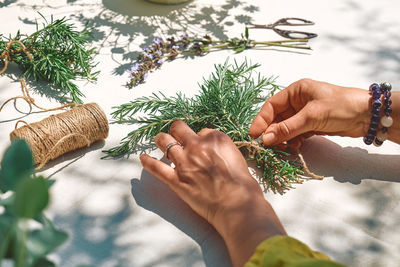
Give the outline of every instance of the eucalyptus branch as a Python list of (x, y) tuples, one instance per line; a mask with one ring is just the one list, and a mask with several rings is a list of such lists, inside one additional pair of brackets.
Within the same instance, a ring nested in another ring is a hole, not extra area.
[(68, 19), (64, 18), (53, 21), (53, 17), (50, 22), (45, 22), (41, 30), (37, 24), (37, 31), (30, 35), (22, 34), (18, 31), (15, 37), (0, 35), (0, 64), (3, 64), (3, 68), (0, 74), (5, 72), (9, 62), (14, 62), (25, 71), (23, 75), (27, 78), (31, 77), (35, 80), (45, 80), (49, 82), (71, 98), (71, 102), (82, 103), (81, 97), (84, 96), (74, 81), (78, 79), (86, 79), (90, 81), (95, 81), (98, 71), (93, 71), (93, 68), (97, 65), (94, 61), (95, 49), (87, 47), (92, 38), (90, 33), (87, 28), (79, 32), (75, 30), (74, 25), (68, 23)]
[[(245, 62), (241, 64), (226, 64), (215, 66), (215, 71), (200, 87), (200, 93), (190, 98), (180, 94), (173, 96), (166, 96), (161, 93), (139, 98), (114, 108), (113, 117), (119, 124), (137, 124), (138, 128), (129, 133), (118, 146), (105, 151), (104, 158), (120, 156), (129, 153), (135, 153), (152, 144), (155, 136), (160, 132), (168, 132), (170, 125), (177, 120), (184, 120), (196, 133), (204, 128), (214, 128), (227, 134), (241, 150), (249, 161), (254, 161), (262, 174), (262, 182), (266, 187), (276, 191), (282, 191), (290, 188), (291, 183), (298, 183), (302, 181), (298, 176), (303, 175), (302, 167), (295, 161), (289, 159), (290, 154), (276, 149), (264, 147), (252, 139), (248, 133), (248, 128), (259, 110), (266, 97), (273, 95), (279, 88), (273, 77), (266, 78), (259, 75), (253, 76), (258, 64), (252, 65)], [(146, 113), (143, 117), (136, 118), (138, 112)]]
[(270, 41), (257, 41), (250, 39), (248, 30), (246, 27), (245, 33), (240, 39), (236, 38), (225, 40), (213, 40), (210, 36), (206, 35), (202, 38), (189, 38), (186, 34), (177, 40), (173, 37), (164, 40), (160, 38), (155, 38), (150, 46), (144, 48), (142, 53), (138, 57), (136, 61), (128, 71), (130, 78), (127, 84), (128, 87), (131, 88), (145, 81), (149, 72), (159, 68), (164, 64), (165, 60), (173, 60), (180, 56), (188, 57), (189, 56), (203, 56), (208, 53), (223, 50), (232, 50), (238, 53), (248, 49), (267, 47), (281, 47), (293, 49), (303, 49), (310, 50), (311, 48), (307, 45), (308, 39), (297, 39)]

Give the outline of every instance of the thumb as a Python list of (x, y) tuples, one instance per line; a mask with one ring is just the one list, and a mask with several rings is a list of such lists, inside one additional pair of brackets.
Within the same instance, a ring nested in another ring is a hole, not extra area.
[(302, 108), (302, 110), (293, 116), (285, 120), (278, 123), (273, 123), (266, 129), (262, 138), (262, 141), (265, 146), (270, 146), (279, 144), (285, 141), (291, 140), (295, 137), (307, 132), (311, 130), (310, 124), (310, 120), (307, 120), (306, 112)]

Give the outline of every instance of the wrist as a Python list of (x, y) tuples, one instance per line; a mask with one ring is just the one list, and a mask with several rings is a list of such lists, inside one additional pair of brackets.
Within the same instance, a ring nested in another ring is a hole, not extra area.
[(214, 226), (223, 238), (227, 246), (233, 262), (235, 266), (243, 266), (255, 251), (256, 247), (263, 241), (268, 238), (277, 235), (286, 235), (285, 231), (274, 211), (269, 203), (265, 199), (259, 186), (259, 192), (255, 191), (254, 194), (248, 192), (239, 194), (237, 191), (236, 203), (232, 203), (225, 205), (218, 212), (215, 217)]

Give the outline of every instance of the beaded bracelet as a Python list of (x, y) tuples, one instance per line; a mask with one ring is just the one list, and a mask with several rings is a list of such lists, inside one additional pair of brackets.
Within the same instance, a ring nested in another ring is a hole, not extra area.
[(382, 117), (380, 121), (382, 126), (381, 130), (378, 132), (373, 143), (374, 143), (375, 146), (381, 146), (386, 139), (387, 139), (387, 135), (388, 129), (393, 123), (393, 121), (392, 117), (390, 117), (392, 110), (390, 107), (392, 100), (390, 99), (391, 95), (391, 91), (392, 87), (390, 83), (385, 82), (380, 85), (381, 90), (384, 97), (384, 110), (385, 116)]
[(369, 129), (366, 136), (363, 138), (365, 144), (369, 145), (373, 143), (377, 132), (380, 119), (381, 110), (380, 109), (382, 102), (380, 99), (381, 97), (381, 92), (380, 87), (378, 84), (374, 83), (369, 87), (369, 89), (372, 94), (372, 115), (370, 124)]
[[(372, 115), (370, 125), (367, 134), (364, 138), (364, 143), (368, 145), (374, 143), (374, 145), (378, 146), (382, 145), (387, 138), (387, 132), (389, 127), (393, 124), (393, 120), (390, 116), (392, 110), (390, 106), (392, 102), (390, 98), (392, 85), (386, 82), (379, 85), (376, 83), (371, 84), (369, 88), (372, 95)], [(386, 116), (381, 118), (381, 105), (382, 107), (381, 95), (385, 96), (384, 97), (384, 112)], [(379, 121), (382, 125), (380, 132), (378, 132)]]

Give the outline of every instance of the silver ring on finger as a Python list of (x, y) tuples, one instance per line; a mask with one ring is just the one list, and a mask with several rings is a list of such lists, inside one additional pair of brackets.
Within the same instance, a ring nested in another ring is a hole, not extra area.
[(182, 145), (178, 142), (174, 141), (176, 142), (172, 142), (168, 144), (165, 148), (164, 154), (167, 159), (168, 157), (168, 150), (175, 145), (178, 145), (182, 147)]

